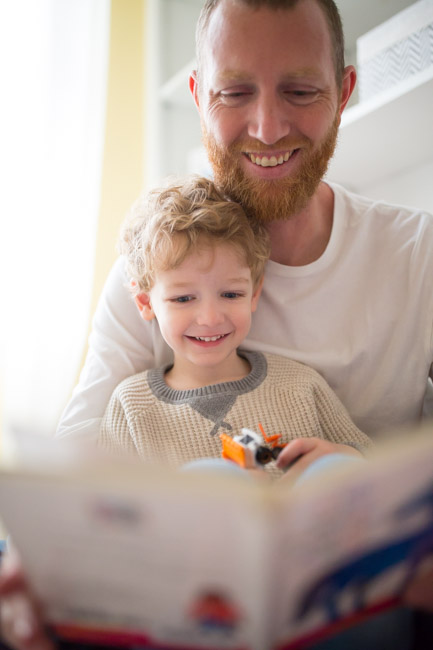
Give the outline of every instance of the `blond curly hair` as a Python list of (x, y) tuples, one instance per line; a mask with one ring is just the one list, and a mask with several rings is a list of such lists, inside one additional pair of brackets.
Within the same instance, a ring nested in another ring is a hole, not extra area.
[(140, 196), (131, 209), (121, 229), (118, 249), (125, 258), (127, 271), (132, 281), (131, 290), (134, 295), (149, 291), (153, 286), (157, 272), (176, 269), (184, 261), (188, 254), (199, 246), (213, 246), (224, 243), (233, 246), (250, 269), (254, 288), (258, 286), (263, 276), (265, 265), (270, 253), (269, 235), (262, 225), (248, 218), (240, 205), (226, 198), (209, 179), (194, 175), (184, 178), (168, 179), (165, 185)]

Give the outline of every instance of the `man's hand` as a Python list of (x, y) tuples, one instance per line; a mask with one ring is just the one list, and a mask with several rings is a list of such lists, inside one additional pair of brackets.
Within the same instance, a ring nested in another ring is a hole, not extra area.
[(283, 480), (296, 481), (303, 472), (315, 461), (322, 456), (330, 454), (343, 454), (363, 458), (361, 452), (349, 445), (333, 443), (329, 441), (314, 437), (309, 438), (300, 438), (293, 440), (287, 444), (281, 452), (277, 460), (276, 464), (279, 469), (286, 470), (286, 474)]
[(29, 587), (21, 566), (18, 555), (12, 550), (4, 556), (0, 573), (0, 626), (2, 639), (13, 648), (20, 650), (54, 650), (54, 645), (45, 633), (40, 611)]

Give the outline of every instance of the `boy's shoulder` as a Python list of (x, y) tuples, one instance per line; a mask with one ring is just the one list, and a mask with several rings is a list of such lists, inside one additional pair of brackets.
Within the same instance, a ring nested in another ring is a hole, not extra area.
[(141, 411), (154, 403), (155, 397), (149, 385), (148, 378), (149, 371), (147, 370), (130, 376), (121, 381), (113, 392), (113, 397), (116, 401), (120, 402), (125, 410), (134, 410)]
[(314, 385), (326, 383), (325, 379), (312, 367), (284, 356), (266, 353), (265, 356), (268, 370), (267, 375), (269, 379), (284, 388), (289, 384), (294, 387), (304, 387), (306, 383), (310, 385)]

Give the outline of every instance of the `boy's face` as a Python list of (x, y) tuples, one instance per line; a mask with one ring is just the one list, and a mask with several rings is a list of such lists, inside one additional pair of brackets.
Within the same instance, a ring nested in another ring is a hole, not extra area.
[(163, 338), (174, 351), (176, 368), (182, 369), (180, 364), (209, 367), (220, 366), (220, 370), (229, 369), (231, 363), (236, 357), (236, 350), (248, 333), (251, 323), (251, 314), (256, 309), (261, 287), (254, 290), (250, 270), (234, 247), (226, 243), (212, 247), (202, 247), (187, 256), (181, 265), (172, 270), (157, 272), (154, 285), (148, 294), (141, 294), (136, 299), (143, 318), (149, 320), (156, 316)]

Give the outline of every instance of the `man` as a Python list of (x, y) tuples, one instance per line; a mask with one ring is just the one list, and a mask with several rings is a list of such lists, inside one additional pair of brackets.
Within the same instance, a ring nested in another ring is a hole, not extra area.
[[(271, 261), (268, 266), (261, 305), (255, 316), (246, 347), (284, 355), (312, 366), (328, 380), (360, 429), (376, 437), (381, 430), (414, 422), (420, 418), (433, 356), (431, 338), (433, 306), (431, 292), (433, 222), (430, 216), (374, 203), (321, 181), (334, 148), (341, 114), (355, 85), (355, 70), (344, 66), (343, 37), (336, 7), (330, 0), (309, 0), (272, 2), (220, 0), (206, 3), (198, 27), (198, 70), (191, 75), (190, 87), (201, 118), (204, 140), (217, 182), (248, 211), (267, 221), (272, 241)], [(95, 317), (88, 358), (78, 387), (60, 422), (59, 435), (96, 434), (112, 389), (125, 377), (149, 367), (166, 363), (171, 357), (155, 323), (144, 330), (125, 288), (128, 280), (119, 259), (107, 283)]]
[[(372, 202), (321, 182), (335, 145), (340, 118), (354, 88), (356, 75), (352, 66), (344, 67), (342, 27), (332, 0), (207, 0), (198, 27), (198, 70), (191, 75), (190, 87), (201, 118), (204, 140), (217, 182), (249, 212), (267, 221), (273, 247), (261, 299), (246, 346), (267, 352), (283, 354), (314, 367), (329, 381), (361, 430), (376, 437), (383, 429), (420, 420), (428, 378), (432, 376), (433, 264), (433, 219), (428, 215)], [(95, 318), (89, 354), (78, 388), (60, 423), (59, 434), (95, 435), (111, 392), (121, 379), (145, 368), (166, 363), (170, 358), (154, 321), (146, 331), (128, 295), (121, 260), (109, 278)], [(0, 592), (9, 593), (3, 618), (8, 637), (18, 648), (51, 648), (26, 595), (25, 579), (11, 562), (0, 586)], [(433, 604), (432, 582), (426, 581), (422, 590), (411, 590), (412, 602)], [(20, 607), (28, 614), (20, 616), (20, 625), (11, 613)]]

